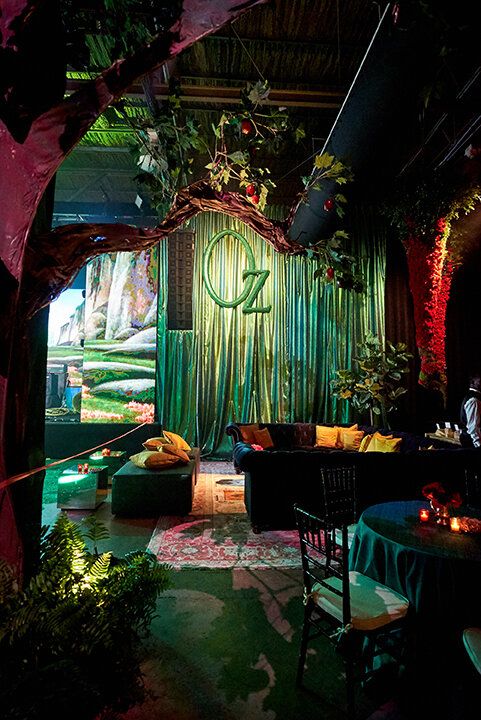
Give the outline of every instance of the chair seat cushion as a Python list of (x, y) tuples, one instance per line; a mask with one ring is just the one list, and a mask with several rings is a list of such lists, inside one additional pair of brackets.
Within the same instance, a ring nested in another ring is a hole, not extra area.
[[(349, 571), (351, 606), (351, 622), (355, 630), (366, 632), (375, 630), (403, 618), (406, 614), (410, 603), (405, 597), (382, 584), (356, 571)], [(314, 600), (319, 607), (342, 623), (343, 618), (342, 603), (342, 596), (330, 592), (328, 588), (316, 583), (312, 589), (312, 595)], [(341, 578), (331, 577), (326, 580), (326, 584), (341, 592), (342, 588)]]
[(481, 628), (466, 628), (463, 633), (463, 641), (468, 655), (477, 671), (481, 674)]

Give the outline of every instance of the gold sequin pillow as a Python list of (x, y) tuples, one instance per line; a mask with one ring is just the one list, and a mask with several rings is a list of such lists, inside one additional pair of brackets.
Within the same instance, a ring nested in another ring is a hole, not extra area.
[(179, 463), (179, 458), (175, 455), (163, 452), (153, 452), (149, 454), (149, 457), (145, 461), (145, 468), (153, 470), (161, 470), (168, 467), (173, 465)]
[(164, 431), (163, 433), (167, 440), (175, 446), (187, 452), (191, 450), (190, 445), (179, 435), (172, 432)]
[(155, 437), (149, 439), (142, 443), (145, 449), (151, 451), (158, 451), (162, 446), (170, 443), (170, 441), (164, 437)]

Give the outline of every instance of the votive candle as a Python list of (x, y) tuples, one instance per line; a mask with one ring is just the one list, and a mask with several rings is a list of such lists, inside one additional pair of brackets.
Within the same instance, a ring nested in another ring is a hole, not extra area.
[(430, 515), (430, 514), (429, 510), (425, 508), (421, 508), (419, 511), (419, 519), (421, 522), (425, 522), (429, 521)]
[(87, 474), (89, 470), (89, 466), (88, 463), (84, 463), (83, 470), (84, 473)]
[(456, 517), (451, 517), (450, 520), (450, 530), (453, 532), (460, 532), (461, 528), (460, 527), (459, 519)]

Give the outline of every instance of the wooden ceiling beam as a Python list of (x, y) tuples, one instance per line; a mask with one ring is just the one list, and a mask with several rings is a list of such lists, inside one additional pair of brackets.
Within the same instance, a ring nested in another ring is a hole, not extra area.
[[(344, 92), (336, 90), (305, 90), (272, 88), (268, 99), (260, 103), (267, 106), (276, 106), (313, 108), (336, 109), (340, 107), (345, 96)], [(196, 103), (207, 104), (234, 105), (240, 104), (239, 87), (180, 84), (180, 100), (186, 104)], [(168, 95), (169, 89), (166, 84), (154, 84), (155, 96), (161, 99)], [(128, 98), (144, 98), (144, 94), (140, 86), (135, 85), (124, 95)], [(85, 83), (85, 80), (69, 79), (67, 87), (67, 93), (73, 92)]]

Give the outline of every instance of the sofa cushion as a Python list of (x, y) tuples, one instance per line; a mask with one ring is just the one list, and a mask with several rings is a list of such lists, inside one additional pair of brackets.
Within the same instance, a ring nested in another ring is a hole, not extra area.
[(256, 442), (254, 434), (254, 430), (255, 431), (259, 430), (259, 426), (256, 422), (256, 424), (248, 424), (239, 426), (240, 433), (243, 440), (245, 442), (252, 444)]
[(294, 447), (313, 447), (315, 444), (315, 423), (301, 423), (299, 422), (294, 424), (294, 441), (293, 443)]
[(294, 445), (294, 441), (295, 425), (290, 423), (268, 423), (261, 426), (268, 429), (275, 448), (288, 449), (292, 448)]
[(316, 425), (316, 441), (315, 443), (316, 447), (335, 448), (339, 447), (338, 443), (339, 437), (339, 429), (337, 426), (331, 427), (320, 425)]
[(340, 428), (339, 436), (343, 450), (359, 450), (361, 442), (364, 436), (364, 432), (362, 430), (352, 429), (348, 429)]
[(401, 447), (402, 439), (379, 435), (379, 433), (375, 433), (364, 452), (385, 452), (383, 453), (399, 452)]
[(274, 447), (274, 444), (268, 429), (264, 427), (263, 429), (255, 430), (253, 432), (255, 440), (255, 444), (260, 445), (264, 449), (269, 449)]

